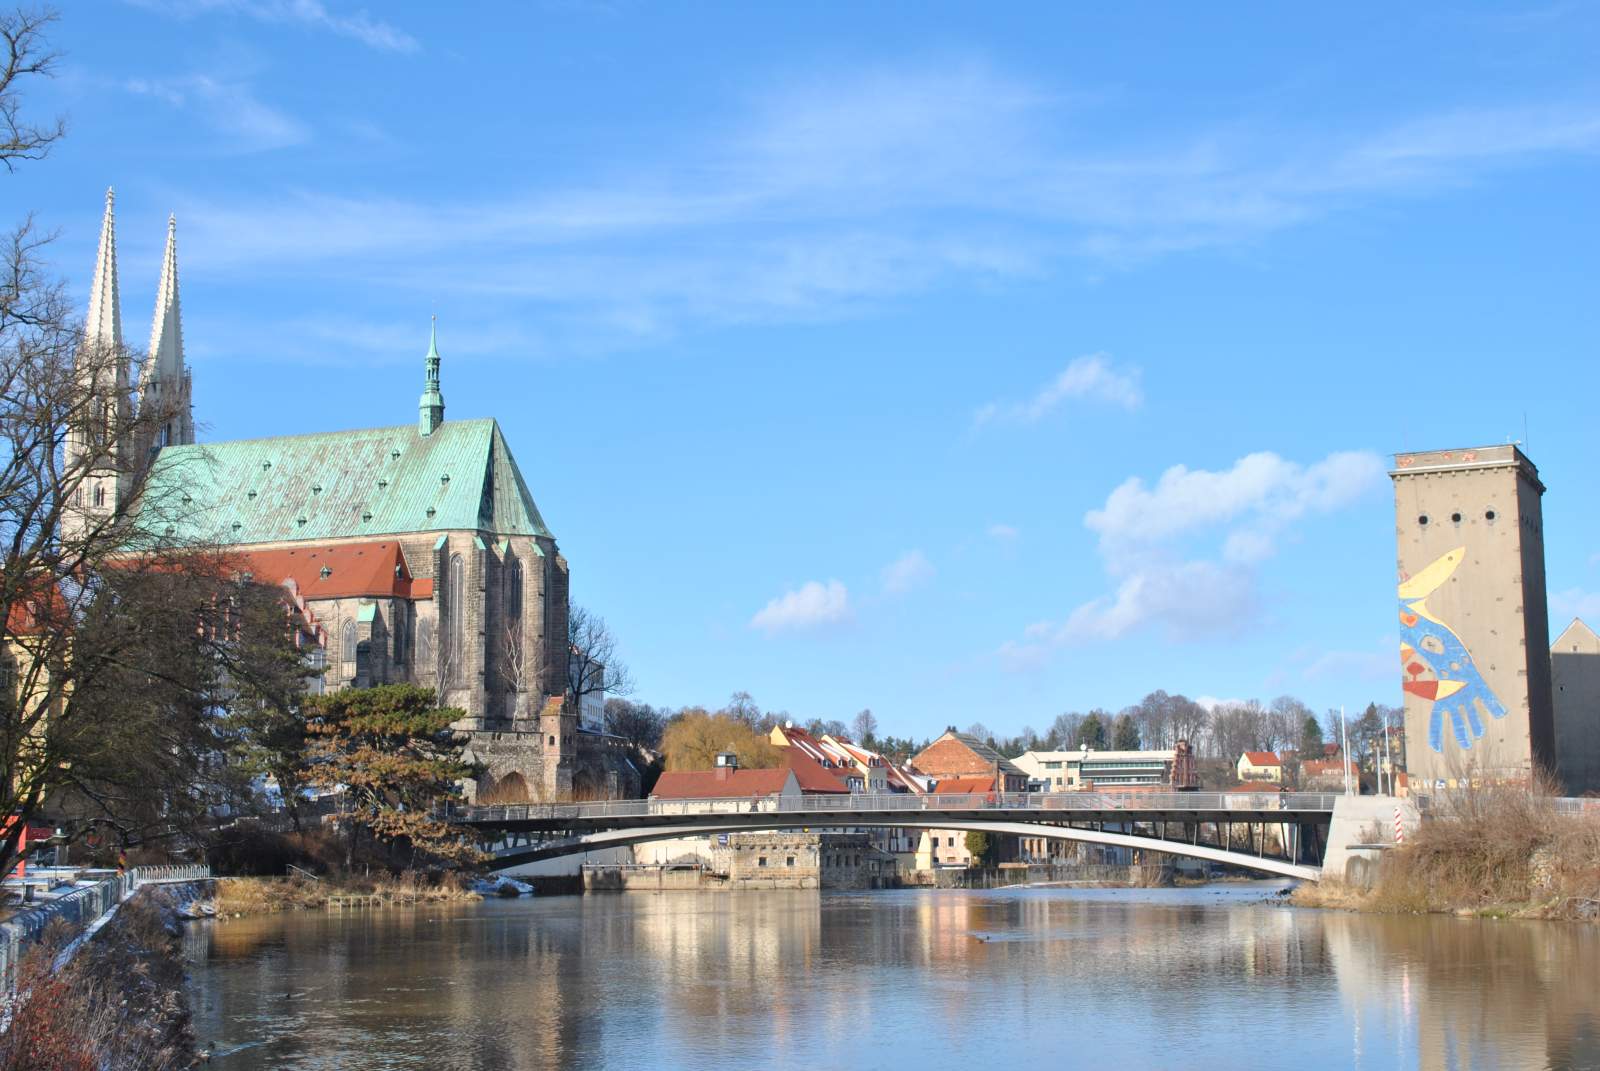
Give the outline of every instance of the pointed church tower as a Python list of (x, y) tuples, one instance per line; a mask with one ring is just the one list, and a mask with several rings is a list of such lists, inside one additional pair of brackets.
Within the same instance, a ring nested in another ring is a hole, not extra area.
[(150, 423), (158, 413), (162, 419), (159, 425), (152, 424), (148, 433), (154, 438), (151, 447), (194, 443), (189, 374), (184, 361), (176, 247), (176, 217), (169, 216), (167, 239), (154, 313), (147, 361), (142, 374), (139, 393), (139, 411), (142, 423)]
[(419, 402), (419, 433), (427, 437), (442, 424), (444, 419), (444, 401), (440, 387), (440, 356), (437, 349), (437, 328), (435, 317), (430, 338), (430, 347), (425, 359), (425, 388)]
[(71, 499), (62, 532), (68, 539), (83, 531), (83, 527), (111, 516), (127, 495), (129, 445), (122, 440), (131, 416), (127, 357), (122, 338), (114, 224), (114, 192), (108, 188), (84, 334), (75, 358), (76, 372), (87, 397), (79, 404), (65, 447), (65, 474)]

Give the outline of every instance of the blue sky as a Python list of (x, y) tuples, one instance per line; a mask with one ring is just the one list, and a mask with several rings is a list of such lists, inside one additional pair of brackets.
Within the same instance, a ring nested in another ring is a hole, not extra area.
[(608, 618), (649, 702), (718, 704), (738, 688), (801, 719), (875, 710), (885, 731), (922, 735), (978, 720), (1008, 733), (1071, 709), (1128, 704), (1154, 688), (1232, 699), (1294, 693), (1317, 706), (1398, 701), (1389, 454), (1527, 438), (1543, 476), (1553, 619), (1600, 611), (1592, 432), (1600, 323), (1600, 8), (1593, 4), (1160, 7), (1115, 12), (1070, 5), (663, 5), (569, 2), (455, 8), (313, 0), (157, 0), (63, 5), (60, 76), (30, 100), (69, 115), (70, 135), (51, 159), (4, 180), (6, 217), (30, 208), (59, 233), (58, 268), (85, 297), (104, 187), (116, 185), (125, 327), (135, 342), (148, 330), (167, 212), (177, 213), (186, 333), (204, 439), (402, 423), (414, 418), (430, 314), (438, 314), (448, 416), (498, 416), (574, 571), (574, 598)]

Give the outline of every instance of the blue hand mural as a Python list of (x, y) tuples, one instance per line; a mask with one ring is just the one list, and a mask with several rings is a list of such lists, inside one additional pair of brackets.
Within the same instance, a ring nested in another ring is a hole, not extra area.
[(1428, 736), (1429, 747), (1442, 753), (1444, 720), (1448, 714), (1455, 741), (1461, 749), (1468, 751), (1485, 730), (1482, 713), (1498, 720), (1506, 715), (1507, 709), (1480, 674), (1467, 647), (1447, 624), (1432, 614), (1426, 606), (1426, 598), (1449, 578), (1464, 557), (1464, 548), (1456, 548), (1399, 585), (1402, 665), (1405, 675), (1403, 690), (1432, 702)]

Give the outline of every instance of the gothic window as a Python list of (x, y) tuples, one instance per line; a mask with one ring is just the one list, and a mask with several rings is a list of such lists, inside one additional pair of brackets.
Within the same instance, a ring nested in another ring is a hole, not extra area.
[(346, 665), (345, 673), (353, 673), (353, 665), (356, 659), (357, 634), (355, 621), (351, 619), (345, 621), (342, 627), (341, 642), (341, 659)]
[(324, 694), (324, 671), (326, 667), (326, 650), (320, 645), (314, 645), (311, 650), (309, 660), (311, 675), (308, 681), (307, 689), (310, 694), (317, 695)]
[(405, 661), (405, 653), (404, 649), (406, 632), (406, 624), (407, 604), (403, 602), (397, 602), (395, 606), (393, 627), (394, 631), (393, 644), (393, 659), (396, 665), (403, 665)]
[(523, 568), (520, 560), (512, 560), (508, 573), (506, 603), (507, 624), (514, 629), (520, 626), (522, 610)]
[(433, 627), (431, 619), (421, 617), (417, 622), (416, 654), (419, 666), (427, 666), (433, 654), (433, 644), (432, 639)]
[(448, 661), (448, 677), (451, 684), (459, 683), (462, 678), (462, 663), (465, 657), (466, 599), (466, 586), (464, 580), (464, 561), (460, 554), (452, 556), (450, 561), (446, 603), (449, 616), (448, 631), (445, 641)]
[(104, 488), (102, 484), (96, 483), (93, 490), (93, 505), (96, 507), (103, 507), (104, 503)]

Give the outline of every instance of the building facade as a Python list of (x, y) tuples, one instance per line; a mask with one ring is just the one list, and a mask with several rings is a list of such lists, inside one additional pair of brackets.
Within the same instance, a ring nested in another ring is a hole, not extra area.
[(1532, 462), (1514, 445), (1397, 454), (1391, 475), (1395, 492), (1401, 672), (1411, 790), (1419, 795), (1474, 781), (1526, 781), (1539, 769), (1554, 770), (1556, 746), (1553, 722), (1541, 499), (1545, 489)]
[(1098, 751), (1088, 748), (1068, 751), (1028, 751), (1014, 760), (1016, 766), (1029, 776), (1029, 784), (1045, 792), (1077, 791), (1090, 788), (1166, 787), (1171, 785), (1173, 764), (1177, 753), (1173, 750), (1124, 751)]
[(1551, 650), (1551, 667), (1556, 758), (1554, 774), (1568, 796), (1600, 791), (1600, 636), (1581, 620), (1575, 619), (1558, 637)]
[[(283, 586), (313, 636), (308, 662), (324, 670), (319, 687), (331, 689), (403, 682), (436, 689), (441, 704), (463, 710), (457, 728), (472, 734), (467, 757), (485, 769), (477, 787), (507, 800), (637, 796), (640, 777), (620, 742), (582, 728), (567, 695), (569, 566), (540, 513), (496, 420), (446, 420), (436, 331), (423, 358), (424, 383), (415, 422), (375, 428), (213, 443), (195, 443), (181, 326), (175, 222), (170, 219), (150, 352), (136, 400), (128, 395), (126, 371), (108, 375), (98, 365), (96, 386), (111, 407), (156, 407), (163, 421), (150, 424), (151, 442), (108, 444), (73, 438), (67, 452), (97, 450), (121, 473), (119, 458), (154, 452), (138, 501), (128, 502), (129, 486), (111, 478), (78, 507), (85, 524), (122, 508), (174, 545), (223, 549), (250, 580)], [(87, 350), (122, 349), (112, 200), (108, 194), (89, 313)]]

